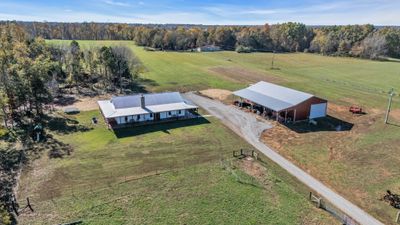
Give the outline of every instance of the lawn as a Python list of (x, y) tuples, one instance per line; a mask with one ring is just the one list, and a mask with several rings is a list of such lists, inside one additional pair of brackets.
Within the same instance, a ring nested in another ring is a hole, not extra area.
[[(393, 223), (397, 211), (380, 200), (387, 189), (400, 194), (400, 166), (400, 96), (395, 96), (390, 121), (393, 125), (384, 125), (383, 120), (387, 102), (387, 91), (393, 87), (399, 93), (400, 75), (400, 62), (382, 62), (342, 57), (329, 57), (312, 54), (301, 53), (275, 54), (274, 68), (271, 69), (272, 53), (261, 53), (241, 54), (226, 51), (211, 53), (157, 52), (148, 52), (130, 42), (100, 41), (79, 41), (85, 47), (92, 45), (113, 45), (124, 44), (130, 46), (148, 70), (141, 76), (154, 81), (157, 85), (148, 85), (147, 90), (152, 91), (177, 90), (199, 90), (207, 88), (219, 88), (235, 90), (261, 80), (269, 81), (311, 93), (327, 99), (331, 104), (328, 114), (336, 118), (355, 125), (349, 132), (316, 132), (297, 134), (299, 138), (279, 139), (279, 152), (331, 187), (387, 224)], [(347, 111), (350, 105), (361, 105), (368, 114), (360, 117), (351, 115)], [(61, 41), (50, 41), (57, 44)]]
[(66, 134), (55, 133), (55, 137), (73, 146), (74, 153), (62, 159), (50, 159), (45, 155), (22, 174), (18, 198), (23, 199), (29, 196), (35, 209), (35, 213), (26, 213), (19, 217), (21, 224), (56, 224), (81, 220), (86, 224), (298, 224), (304, 222), (308, 224), (331, 224), (336, 222), (324, 212), (318, 210), (307, 200), (305, 188), (274, 164), (268, 165), (262, 183), (237, 166), (240, 161), (232, 158), (232, 151), (240, 148), (251, 149), (249, 145), (224, 126), (215, 118), (197, 119), (146, 127), (142, 127), (123, 130), (116, 134), (106, 129), (105, 124), (93, 125), (89, 122), (93, 115), (99, 117), (99, 111), (90, 111), (69, 117), (71, 125), (75, 119), (80, 125), (90, 128), (85, 131)]

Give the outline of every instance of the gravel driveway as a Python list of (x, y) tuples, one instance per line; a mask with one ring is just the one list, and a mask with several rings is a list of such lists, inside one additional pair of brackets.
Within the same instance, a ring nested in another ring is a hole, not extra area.
[(370, 215), (335, 192), (301, 169), (268, 147), (259, 140), (261, 132), (272, 127), (271, 125), (265, 122), (258, 121), (254, 115), (242, 111), (232, 106), (227, 106), (220, 102), (188, 92), (185, 97), (222, 121), (227, 126), (253, 146), (269, 158), (298, 179), (319, 194), (326, 200), (330, 202), (349, 216), (361, 224), (366, 225), (383, 225), (383, 224)]

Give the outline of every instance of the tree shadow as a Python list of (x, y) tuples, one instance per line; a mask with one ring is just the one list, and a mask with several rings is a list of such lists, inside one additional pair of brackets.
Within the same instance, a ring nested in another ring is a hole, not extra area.
[(48, 148), (49, 149), (48, 154), (49, 158), (64, 158), (64, 156), (69, 156), (73, 150), (72, 146), (69, 145), (57, 140), (58, 139), (51, 138), (50, 140), (50, 137), (46, 143), (46, 148)]
[(317, 132), (326, 131), (335, 132), (348, 131), (352, 129), (354, 125), (354, 124), (329, 115), (325, 116), (327, 117), (315, 119), (316, 123), (317, 124), (313, 124), (308, 121), (300, 121), (300, 122), (284, 124), (285, 126), (294, 131), (298, 133), (304, 133)]
[(119, 128), (114, 130), (114, 134), (115, 134), (117, 138), (122, 138), (136, 136), (160, 131), (166, 133), (166, 134), (170, 134), (170, 130), (185, 127), (187, 127), (210, 123), (208, 120), (203, 117), (197, 117), (199, 118), (188, 119), (184, 120), (170, 121), (157, 124), (150, 124), (138, 126), (123, 128)]
[(76, 132), (84, 132), (92, 130), (93, 128), (88, 127), (78, 124), (80, 123), (76, 120), (65, 117), (44, 116), (43, 119), (44, 127), (53, 132), (55, 132), (61, 134), (68, 134)]
[(68, 96), (62, 95), (63, 96), (58, 96), (55, 98), (53, 103), (60, 106), (64, 106), (71, 105), (77, 102), (79, 100), (77, 99), (76, 98), (72, 96)]
[(155, 81), (151, 79), (143, 78), (139, 78), (135, 80), (127, 83), (128, 84), (123, 85), (123, 92), (124, 94), (143, 93), (148, 93), (148, 91), (146, 89), (146, 85), (149, 86), (159, 86), (159, 84)]

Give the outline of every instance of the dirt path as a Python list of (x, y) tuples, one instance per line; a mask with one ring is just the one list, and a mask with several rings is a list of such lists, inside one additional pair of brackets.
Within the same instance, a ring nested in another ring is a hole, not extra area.
[(231, 106), (224, 105), (220, 102), (196, 95), (192, 93), (189, 93), (184, 96), (206, 110), (211, 114), (220, 119), (223, 123), (269, 158), (309, 187), (321, 195), (325, 199), (334, 205), (359, 223), (365, 225), (384, 225), (382, 223), (361, 209), (338, 194), (313, 177), (271, 149), (265, 145), (259, 140), (261, 134), (264, 130), (272, 127), (271, 125), (264, 122), (257, 121), (254, 115), (246, 113)]

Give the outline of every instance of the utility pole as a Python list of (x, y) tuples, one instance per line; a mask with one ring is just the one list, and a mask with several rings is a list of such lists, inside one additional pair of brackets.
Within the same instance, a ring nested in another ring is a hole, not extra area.
[(394, 95), (394, 89), (392, 88), (389, 93), (389, 99), (388, 106), (385, 118), (385, 124), (387, 124), (388, 123), (389, 115), (391, 108), (392, 103), (392, 99)]
[(275, 51), (273, 51), (272, 59), (271, 66), (272, 71), (274, 68), (274, 61), (275, 55)]

